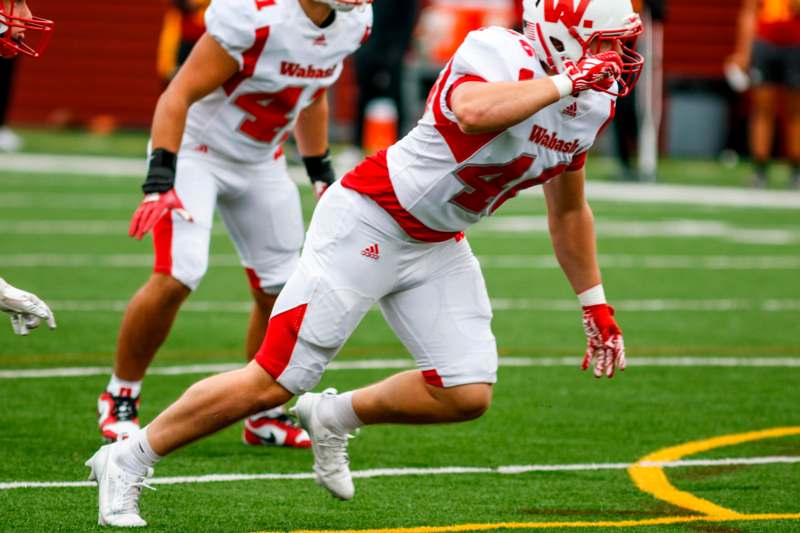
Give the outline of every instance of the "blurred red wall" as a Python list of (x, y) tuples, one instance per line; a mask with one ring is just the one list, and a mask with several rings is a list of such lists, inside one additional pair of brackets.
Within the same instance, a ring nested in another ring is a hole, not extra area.
[(723, 77), (722, 68), (723, 60), (733, 51), (740, 0), (666, 0), (667, 18), (664, 30), (664, 69), (666, 77), (700, 78), (719, 79)]
[[(52, 123), (84, 125), (102, 115), (114, 116), (120, 126), (147, 127), (161, 87), (155, 71), (156, 50), (162, 15), (168, 0), (117, 0), (102, 2), (95, 0), (31, 0), (30, 5), (37, 15), (56, 20), (56, 31), (47, 53), (39, 60), (24, 58), (19, 61), (10, 122), (44, 124)], [(720, 79), (722, 59), (732, 50), (739, 0), (668, 0), (665, 33), (665, 77)], [(342, 123), (352, 118), (353, 94), (353, 76), (349, 73), (342, 78), (336, 93), (335, 118)]]
[(84, 124), (101, 115), (113, 115), (122, 126), (147, 126), (161, 88), (155, 69), (155, 59), (162, 14), (167, 0), (30, 0), (29, 4), (34, 14), (56, 21), (56, 29), (49, 47), (43, 57), (37, 60), (22, 58), (18, 62), (10, 118), (11, 122), (46, 124), (52, 121), (74, 124)]

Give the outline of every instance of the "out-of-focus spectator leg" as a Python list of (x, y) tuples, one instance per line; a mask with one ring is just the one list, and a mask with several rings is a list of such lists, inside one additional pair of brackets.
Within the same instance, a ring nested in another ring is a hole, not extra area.
[(788, 111), (786, 125), (786, 145), (791, 168), (790, 179), (790, 186), (796, 189), (800, 189), (800, 88), (787, 90), (787, 107)]
[(767, 183), (767, 174), (768, 164), (773, 148), (776, 102), (779, 89), (773, 85), (761, 85), (752, 89), (752, 106), (750, 124), (750, 148), (755, 170), (752, 185), (756, 187), (765, 187)]

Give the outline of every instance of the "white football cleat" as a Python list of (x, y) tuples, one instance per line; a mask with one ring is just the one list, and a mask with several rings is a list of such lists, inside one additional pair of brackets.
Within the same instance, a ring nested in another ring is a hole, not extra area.
[(313, 468), (316, 474), (316, 482), (327, 489), (337, 498), (344, 500), (352, 499), (355, 491), (349, 467), (349, 460), (347, 449), (349, 435), (335, 432), (325, 427), (320, 421), (318, 415), (319, 402), (332, 401), (337, 393), (336, 389), (330, 388), (320, 393), (307, 393), (302, 395), (290, 411), (297, 416), (300, 423), (307, 431), (311, 439), (315, 463)]
[(146, 484), (146, 479), (153, 476), (153, 469), (144, 467), (140, 472), (132, 472), (119, 465), (116, 458), (120, 444), (103, 445), (84, 465), (92, 469), (88, 479), (97, 481), (98, 487), (98, 525), (120, 527), (145, 527), (148, 523), (141, 518), (139, 508), (139, 498), (143, 487), (154, 489)]

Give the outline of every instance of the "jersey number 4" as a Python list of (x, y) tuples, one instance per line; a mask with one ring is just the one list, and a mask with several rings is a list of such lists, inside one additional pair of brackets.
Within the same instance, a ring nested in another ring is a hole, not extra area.
[(508, 163), (499, 165), (467, 165), (455, 171), (455, 176), (465, 185), (464, 189), (453, 197), (450, 202), (471, 213), (479, 213), (491, 206), (492, 213), (507, 200), (514, 197), (518, 191), (534, 184), (536, 180), (526, 180), (517, 182), (533, 164), (535, 156), (524, 154)]
[(241, 132), (258, 141), (268, 143), (272, 142), (280, 131), (290, 123), (290, 114), (294, 109), (303, 91), (303, 87), (289, 87), (277, 93), (269, 93), (263, 92), (243, 94), (235, 99), (234, 104), (251, 116), (243, 120), (239, 128)]

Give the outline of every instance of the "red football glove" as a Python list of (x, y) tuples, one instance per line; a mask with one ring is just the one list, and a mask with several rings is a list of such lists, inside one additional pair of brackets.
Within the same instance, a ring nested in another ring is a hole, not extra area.
[(583, 307), (583, 321), (584, 329), (587, 339), (587, 349), (581, 366), (582, 370), (587, 370), (595, 358), (594, 376), (599, 378), (605, 375), (610, 378), (614, 376), (616, 369), (624, 371), (626, 365), (624, 343), (621, 330), (614, 319), (614, 309), (609, 305), (603, 304)]
[(575, 93), (584, 91), (590, 89), (607, 90), (611, 88), (613, 84), (622, 74), (622, 60), (616, 52), (608, 51), (591, 56), (586, 57), (577, 64), (567, 64), (566, 74), (573, 83), (573, 90)]
[(163, 193), (154, 193), (146, 194), (143, 200), (133, 215), (129, 230), (129, 236), (138, 239), (142, 239), (144, 235), (148, 233), (165, 214), (173, 210), (188, 222), (192, 222), (193, 218), (185, 209), (181, 201), (173, 188)]

